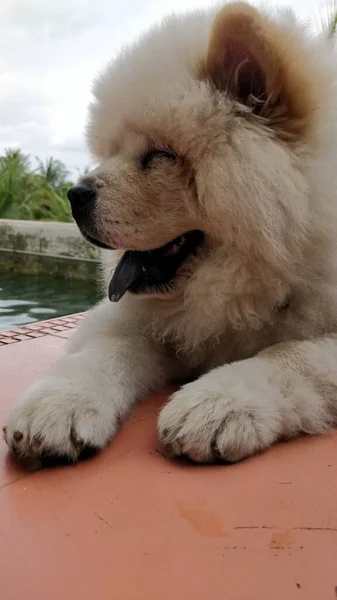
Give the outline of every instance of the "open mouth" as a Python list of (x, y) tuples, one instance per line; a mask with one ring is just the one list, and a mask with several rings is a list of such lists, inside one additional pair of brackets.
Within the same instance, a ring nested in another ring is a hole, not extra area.
[(118, 302), (124, 295), (128, 291), (136, 294), (139, 293), (167, 292), (171, 289), (179, 268), (187, 259), (191, 254), (195, 254), (196, 250), (202, 243), (204, 236), (203, 231), (195, 230), (186, 233), (157, 249), (146, 251), (126, 251), (121, 258), (118, 263), (109, 286), (109, 297), (111, 301)]

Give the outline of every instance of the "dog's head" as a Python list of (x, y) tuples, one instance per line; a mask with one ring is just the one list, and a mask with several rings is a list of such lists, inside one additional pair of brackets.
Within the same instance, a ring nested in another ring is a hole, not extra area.
[(99, 159), (99, 166), (69, 191), (74, 217), (83, 235), (98, 246), (126, 251), (116, 273), (112, 295), (116, 300), (128, 289), (134, 292), (162, 292), (183, 287), (202, 255), (222, 249), (222, 257), (235, 254), (246, 265), (253, 261), (266, 261), (280, 269), (290, 261), (294, 264), (302, 251), (302, 242), (310, 229), (308, 163), (317, 139), (324, 95), (327, 85), (315, 45), (292, 21), (283, 17), (274, 20), (245, 3), (232, 3), (217, 12), (201, 12), (169, 19), (120, 55), (96, 81), (95, 100), (90, 109), (88, 139), (93, 155)]

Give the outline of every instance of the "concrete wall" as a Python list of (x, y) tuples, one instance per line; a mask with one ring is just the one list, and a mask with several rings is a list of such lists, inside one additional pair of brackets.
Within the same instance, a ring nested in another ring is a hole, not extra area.
[(99, 258), (99, 250), (85, 241), (82, 237), (75, 223), (68, 223), (6, 220), (0, 219), (0, 269), (20, 271), (26, 273), (49, 273), (68, 278), (82, 279), (96, 276)]

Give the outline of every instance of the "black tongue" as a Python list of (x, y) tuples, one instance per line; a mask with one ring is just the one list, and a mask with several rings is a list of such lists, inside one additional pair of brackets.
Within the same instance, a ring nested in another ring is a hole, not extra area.
[(118, 263), (111, 281), (109, 285), (109, 299), (113, 302), (118, 302), (124, 295), (127, 291), (138, 279), (142, 278), (144, 274), (140, 263), (137, 259), (133, 252), (127, 250), (121, 258)]

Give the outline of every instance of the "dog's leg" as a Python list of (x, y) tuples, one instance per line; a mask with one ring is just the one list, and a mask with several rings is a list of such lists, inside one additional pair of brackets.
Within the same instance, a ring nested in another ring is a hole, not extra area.
[(215, 369), (177, 392), (162, 411), (159, 420), (160, 436), (172, 456), (185, 455), (199, 462), (222, 460), (234, 462), (265, 449), (278, 440), (297, 436), (302, 433), (317, 434), (324, 432), (337, 423), (337, 336), (333, 335), (311, 341), (288, 342), (271, 347), (252, 358)]
[(40, 458), (52, 455), (75, 461), (86, 448), (101, 448), (114, 436), (136, 399), (165, 384), (170, 376), (170, 365), (163, 348), (147, 338), (134, 310), (130, 316), (123, 308), (104, 302), (89, 313), (80, 325), (68, 352), (45, 378), (34, 385), (24, 394), (19, 404), (10, 415), (4, 431), (6, 441), (19, 458), (25, 459), (27, 463), (38, 466)]

